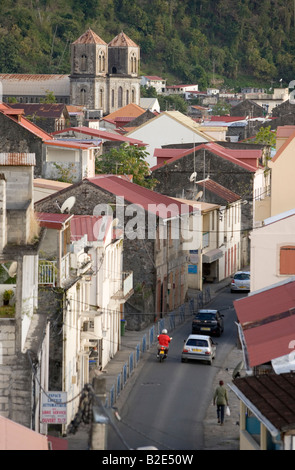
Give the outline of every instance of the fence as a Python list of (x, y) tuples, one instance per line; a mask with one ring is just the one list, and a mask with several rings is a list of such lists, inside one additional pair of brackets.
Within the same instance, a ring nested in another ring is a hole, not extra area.
[[(111, 388), (106, 398), (106, 407), (113, 407), (121, 392), (124, 388), (128, 379), (132, 374), (134, 370), (137, 366), (143, 354), (148, 350), (156, 343), (158, 334), (165, 328), (169, 331), (171, 331), (184, 322), (187, 316), (193, 315), (196, 309), (202, 308), (207, 303), (211, 300), (210, 288), (208, 288), (204, 291), (199, 293), (196, 299), (190, 299), (188, 303), (179, 307), (177, 311), (173, 311), (153, 325), (143, 334), (141, 339), (136, 346), (134, 351), (131, 352), (127, 360), (124, 364), (120, 373), (117, 375), (117, 379)], [(188, 305), (188, 315), (186, 315), (186, 305)]]

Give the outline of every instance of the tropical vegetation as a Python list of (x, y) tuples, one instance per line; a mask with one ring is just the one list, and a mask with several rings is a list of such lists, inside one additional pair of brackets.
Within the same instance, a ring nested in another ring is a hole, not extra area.
[(70, 44), (90, 26), (107, 43), (122, 30), (141, 46), (141, 73), (146, 74), (157, 74), (168, 80), (168, 84), (179, 83), (198, 83), (201, 89), (213, 83), (217, 85), (221, 83), (225, 86), (233, 88), (245, 85), (272, 87), (279, 84), (281, 78), (285, 86), (295, 78), (294, 48), (295, 44), (295, 4), (293, 0), (66, 0), (0, 0), (0, 73), (70, 73)]

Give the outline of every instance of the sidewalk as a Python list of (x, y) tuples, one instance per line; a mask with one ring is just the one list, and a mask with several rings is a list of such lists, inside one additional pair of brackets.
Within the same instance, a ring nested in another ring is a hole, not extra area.
[[(121, 339), (121, 348), (109, 362), (100, 374), (105, 379), (106, 387), (106, 406), (109, 408), (115, 405), (116, 401), (128, 380), (133, 375), (136, 368), (144, 362), (144, 356), (146, 351), (155, 343), (157, 335), (164, 326), (170, 331), (185, 321), (193, 313), (192, 308), (194, 305), (194, 310), (201, 307), (200, 302), (200, 291), (195, 291), (190, 289), (188, 293), (189, 300), (180, 311), (168, 315), (158, 323), (140, 331), (131, 331), (126, 329)], [(231, 416), (226, 421), (223, 427), (217, 426), (216, 411), (215, 407), (211, 405), (208, 410), (204, 426), (204, 434), (205, 450), (212, 449), (237, 450), (239, 443), (239, 426), (235, 423), (239, 421), (239, 407), (238, 400), (233, 393), (229, 396), (231, 412)], [(78, 431), (75, 435), (69, 434), (67, 437), (69, 450), (88, 450), (88, 443), (89, 427), (81, 424)], [(226, 383), (231, 381), (231, 374), (233, 369), (242, 358), (242, 351), (238, 350), (234, 348), (228, 357), (222, 371), (217, 374), (215, 387), (221, 378)], [(231, 280), (227, 279), (219, 283), (208, 284), (204, 285), (203, 293), (204, 299), (204, 306), (216, 296), (218, 292), (229, 285)]]

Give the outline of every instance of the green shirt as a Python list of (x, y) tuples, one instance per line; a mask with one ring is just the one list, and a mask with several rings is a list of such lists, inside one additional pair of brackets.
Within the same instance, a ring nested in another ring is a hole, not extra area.
[(215, 401), (217, 405), (227, 405), (228, 403), (228, 396), (227, 391), (224, 386), (218, 386), (215, 391), (214, 398), (213, 397), (214, 403), (215, 405)]

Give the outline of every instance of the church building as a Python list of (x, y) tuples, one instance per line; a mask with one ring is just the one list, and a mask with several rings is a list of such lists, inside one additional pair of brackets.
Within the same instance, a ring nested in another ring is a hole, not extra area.
[(0, 81), (3, 95), (2, 101), (8, 103), (10, 98), (14, 98), (19, 103), (37, 103), (50, 92), (55, 96), (57, 102), (74, 105), (81, 105), (90, 110), (100, 110), (102, 115), (106, 115), (131, 103), (139, 105), (140, 101), (140, 80), (139, 74), (140, 56), (140, 49), (123, 31), (119, 34), (108, 44), (89, 28), (84, 34), (71, 44), (71, 75), (57, 75), (43, 74), (39, 75), (19, 74), (0, 74)]

